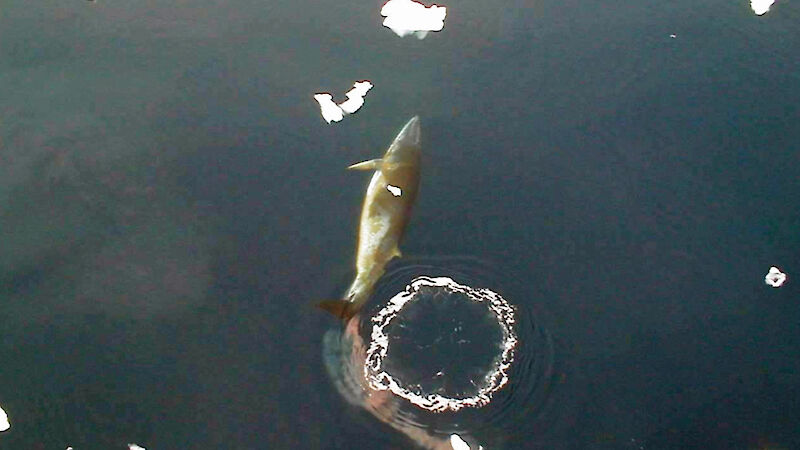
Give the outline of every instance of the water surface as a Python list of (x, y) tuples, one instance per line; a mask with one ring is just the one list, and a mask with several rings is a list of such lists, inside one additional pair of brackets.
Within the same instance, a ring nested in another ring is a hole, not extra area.
[[(518, 301), (543, 313), (567, 371), (555, 379), (554, 390), (571, 398), (546, 414), (554, 421), (543, 441), (508, 441), (508, 448), (702, 448), (799, 447), (797, 399), (800, 308), (794, 279), (800, 271), (800, 182), (797, 107), (800, 102), (799, 3), (779, 0), (764, 17), (754, 15), (747, 1), (675, 2), (465, 2), (449, 4), (445, 29), (424, 39), (400, 38), (380, 25), (380, 2), (166, 2), (50, 1), (5, 5), (0, 13), (0, 325), (0, 402), (13, 427), (0, 435), (3, 448), (122, 448), (131, 441), (148, 448), (409, 448), (405, 437), (349, 404), (328, 380), (321, 354), (323, 336), (333, 322), (312, 306), (338, 289), (351, 276), (358, 212), (368, 177), (343, 170), (347, 165), (378, 156), (407, 118), (419, 113), (423, 126), (423, 173), (420, 193), (402, 249), (407, 256), (472, 255), (518, 273), (534, 294)], [(374, 83), (361, 110), (337, 124), (326, 125), (312, 97), (317, 92), (342, 93), (363, 78)], [(779, 290), (762, 282), (772, 264), (790, 277)]]

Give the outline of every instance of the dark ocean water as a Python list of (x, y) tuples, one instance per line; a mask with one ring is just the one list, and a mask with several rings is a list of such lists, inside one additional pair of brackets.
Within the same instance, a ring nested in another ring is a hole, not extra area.
[[(629, 449), (800, 448), (800, 298), (796, 280), (800, 275), (800, 2), (779, 0), (765, 16), (755, 16), (746, 0), (697, 2), (569, 1), (450, 2), (444, 30), (421, 40), (398, 37), (381, 25), (380, 2), (149, 1), (9, 1), (0, 8), (0, 402), (12, 425), (0, 435), (0, 449), (123, 449), (129, 442), (153, 449), (410, 449), (408, 439), (348, 403), (331, 384), (321, 356), (323, 335), (336, 323), (313, 305), (342, 291), (352, 276), (356, 228), (368, 175), (343, 170), (352, 163), (380, 156), (401, 126), (415, 114), (421, 115), (423, 164), (420, 193), (401, 249), (408, 256), (470, 255), (527, 282), (529, 295), (511, 299), (540, 314), (553, 341), (556, 365), (550, 406), (535, 421), (537, 439), (508, 439), (508, 448)], [(326, 124), (312, 95), (330, 91), (339, 102), (355, 80), (374, 83), (361, 110), (338, 123)], [(764, 276), (774, 264), (790, 277), (779, 290), (765, 285)]]

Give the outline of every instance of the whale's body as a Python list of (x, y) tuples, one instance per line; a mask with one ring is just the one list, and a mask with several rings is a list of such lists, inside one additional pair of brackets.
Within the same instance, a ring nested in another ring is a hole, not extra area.
[[(420, 448), (428, 450), (452, 450), (456, 447), (452, 437), (434, 432), (426, 427), (403, 418), (401, 411), (407, 402), (389, 390), (376, 389), (367, 381), (365, 369), (368, 343), (358, 332), (362, 319), (359, 311), (369, 299), (388, 262), (401, 254), (398, 247), (410, 218), (420, 180), (420, 125), (418, 117), (412, 117), (395, 138), (382, 158), (355, 164), (350, 169), (375, 171), (366, 191), (360, 218), (356, 259), (356, 275), (342, 300), (321, 302), (319, 306), (343, 319), (343, 328), (337, 327), (326, 333), (323, 343), (325, 365), (338, 391), (350, 403), (365, 409), (378, 419), (404, 434)], [(455, 435), (458, 442), (464, 442), (460, 436)]]
[(355, 315), (369, 298), (377, 282), (383, 274), (387, 263), (393, 258), (401, 255), (398, 247), (410, 218), (411, 212), (418, 190), (420, 175), (420, 118), (416, 116), (409, 120), (393, 141), (382, 158), (367, 161), (352, 165), (348, 169), (357, 170), (375, 170), (366, 191), (360, 219), (356, 259), (356, 275), (343, 300), (322, 302), (321, 307), (346, 320)]

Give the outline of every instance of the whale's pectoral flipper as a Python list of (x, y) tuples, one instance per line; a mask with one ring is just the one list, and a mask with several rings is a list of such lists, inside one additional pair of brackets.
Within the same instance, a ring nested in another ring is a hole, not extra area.
[(347, 322), (348, 320), (358, 312), (358, 306), (356, 306), (351, 302), (344, 300), (326, 300), (318, 303), (316, 306)]
[(374, 159), (354, 164), (348, 167), (348, 170), (363, 170), (361, 171), (379, 170), (380, 169), (383, 161), (380, 157), (379, 159)]

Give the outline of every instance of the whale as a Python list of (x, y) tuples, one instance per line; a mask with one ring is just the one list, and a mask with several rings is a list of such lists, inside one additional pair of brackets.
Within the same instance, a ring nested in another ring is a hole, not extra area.
[(356, 274), (343, 299), (321, 301), (318, 306), (346, 322), (358, 313), (371, 295), (377, 282), (384, 273), (387, 263), (394, 258), (402, 256), (399, 246), (411, 216), (411, 212), (417, 196), (420, 178), (421, 141), (420, 122), (419, 116), (413, 116), (403, 127), (393, 140), (382, 158), (365, 161), (348, 166), (348, 170), (372, 171), (373, 173), (365, 193), (359, 224), (357, 239), (355, 268)]

